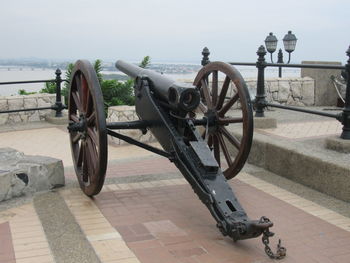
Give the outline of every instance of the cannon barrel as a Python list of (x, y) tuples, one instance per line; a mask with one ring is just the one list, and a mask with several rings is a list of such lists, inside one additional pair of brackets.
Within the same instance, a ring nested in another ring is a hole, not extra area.
[(183, 83), (176, 82), (174, 80), (154, 71), (142, 68), (130, 63), (120, 60), (118, 60), (115, 65), (118, 69), (132, 78), (136, 79), (138, 77), (146, 77), (151, 83), (151, 88), (153, 92), (155, 92), (156, 96), (178, 110), (191, 111), (197, 108), (200, 102), (200, 93), (194, 86)]

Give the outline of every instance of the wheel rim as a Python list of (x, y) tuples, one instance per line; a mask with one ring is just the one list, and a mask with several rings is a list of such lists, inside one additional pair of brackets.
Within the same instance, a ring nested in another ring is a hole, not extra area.
[[(201, 69), (194, 80), (194, 85), (201, 90), (201, 101), (199, 107), (199, 112), (208, 118), (208, 124), (202, 133), (202, 137), (207, 141), (208, 145), (211, 149), (215, 158), (222, 169), (225, 176), (228, 179), (235, 177), (243, 167), (248, 157), (251, 146), (253, 134), (253, 116), (251, 103), (248, 90), (242, 77), (238, 71), (230, 65), (222, 62), (212, 62)], [(239, 124), (242, 128), (242, 135), (240, 138), (230, 133), (231, 127)], [(240, 109), (233, 113), (229, 110), (240, 104)], [(223, 76), (223, 84), (219, 85), (219, 77)]]
[(70, 131), (70, 140), (72, 156), (75, 170), (80, 186), (85, 194), (91, 196), (99, 193), (103, 186), (107, 164), (107, 137), (106, 124), (103, 106), (103, 99), (100, 86), (95, 72), (91, 64), (87, 61), (83, 60), (78, 60), (73, 68), (69, 94), (68, 107), (70, 126), (75, 125), (80, 128), (75, 131)]

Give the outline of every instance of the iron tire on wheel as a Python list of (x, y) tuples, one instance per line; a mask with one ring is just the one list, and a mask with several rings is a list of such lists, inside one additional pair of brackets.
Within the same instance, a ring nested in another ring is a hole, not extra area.
[(70, 127), (74, 126), (80, 126), (79, 131), (70, 131), (70, 139), (71, 151), (76, 175), (82, 190), (86, 195), (91, 196), (98, 194), (102, 189), (105, 177), (107, 165), (107, 132), (103, 98), (99, 82), (95, 71), (90, 62), (83, 60), (79, 60), (75, 63), (71, 76), (68, 103), (68, 112)]
[[(212, 150), (215, 158), (222, 169), (225, 177), (228, 179), (235, 177), (243, 167), (248, 157), (252, 143), (253, 133), (253, 115), (251, 102), (248, 90), (244, 81), (240, 73), (232, 66), (226, 63), (220, 62), (212, 62), (203, 67), (198, 73), (194, 81), (194, 85), (201, 91), (201, 101), (199, 107), (200, 112), (209, 119), (214, 120), (214, 125), (205, 128), (202, 137), (207, 141), (208, 145)], [(240, 125), (242, 128), (241, 136), (234, 135), (229, 128), (235, 125)], [(237, 108), (238, 116), (229, 116), (229, 109), (238, 104)], [(221, 90), (219, 86), (219, 76), (224, 75), (224, 80)], [(234, 149), (234, 157), (231, 150)], [(225, 165), (222, 164), (225, 160)]]

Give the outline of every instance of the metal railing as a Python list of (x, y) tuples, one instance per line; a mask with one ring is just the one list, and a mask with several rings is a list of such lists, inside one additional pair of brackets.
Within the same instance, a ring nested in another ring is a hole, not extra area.
[[(317, 64), (290, 64), (270, 63), (266, 63), (265, 59), (266, 51), (264, 46), (260, 46), (257, 52), (258, 58), (256, 63), (236, 62), (228, 62), (232, 65), (243, 66), (254, 66), (258, 69), (257, 80), (257, 90), (255, 98), (253, 102), (255, 110), (255, 117), (264, 117), (265, 115), (264, 111), (266, 107), (272, 107), (289, 110), (313, 114), (333, 118), (341, 122), (343, 126), (340, 138), (350, 140), (350, 45), (346, 53), (348, 57), (347, 63), (345, 66)], [(299, 68), (328, 69), (345, 70), (347, 74), (347, 79), (345, 100), (344, 107), (341, 113), (335, 114), (312, 110), (298, 107), (269, 103), (266, 99), (265, 80), (265, 67), (278, 67)], [(210, 53), (208, 48), (204, 48), (202, 52), (203, 57), (201, 62), (203, 66), (210, 62), (209, 57)]]
[(62, 117), (62, 110), (68, 108), (62, 103), (61, 94), (61, 83), (67, 81), (67, 80), (61, 78), (62, 71), (58, 68), (55, 72), (55, 79), (43, 80), (18, 81), (4, 82), (0, 82), (0, 86), (3, 85), (27, 84), (36, 83), (55, 83), (56, 85), (56, 100), (54, 105), (47, 107), (28, 108), (24, 109), (20, 109), (8, 110), (0, 111), (0, 114), (7, 113), (22, 112), (26, 111), (45, 110), (50, 109), (55, 110), (55, 117)]

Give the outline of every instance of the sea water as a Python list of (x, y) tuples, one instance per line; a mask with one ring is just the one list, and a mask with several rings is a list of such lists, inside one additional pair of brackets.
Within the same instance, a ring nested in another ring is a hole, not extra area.
[[(41, 80), (48, 80), (55, 79), (55, 69), (41, 68), (24, 68), (4, 66), (0, 66), (0, 82), (20, 81)], [(4, 96), (17, 95), (19, 90), (22, 89), (26, 90), (28, 92), (38, 92), (45, 87), (45, 83), (32, 83), (28, 84), (0, 85), (0, 96)], [(235, 66), (240, 72), (243, 78), (257, 78), (257, 68), (250, 66)], [(175, 80), (181, 81), (185, 81), (194, 80), (198, 72), (193, 72), (185, 74), (180, 73), (164, 74)], [(300, 69), (283, 68), (282, 72), (284, 77), (300, 77)], [(265, 78), (271, 78), (278, 77), (278, 68), (265, 68)], [(115, 74), (117, 71), (103, 71), (102, 74)], [(65, 72), (63, 69), (61, 77), (64, 79), (65, 77)]]

